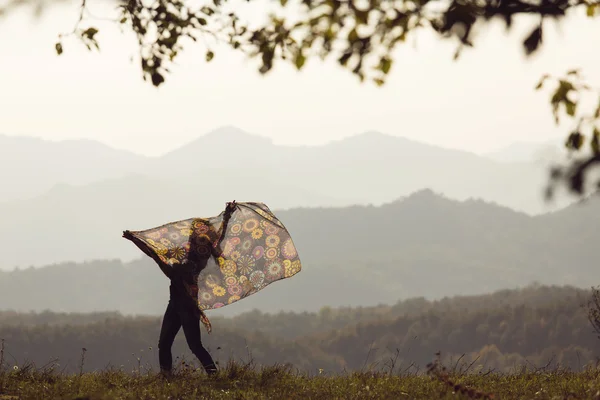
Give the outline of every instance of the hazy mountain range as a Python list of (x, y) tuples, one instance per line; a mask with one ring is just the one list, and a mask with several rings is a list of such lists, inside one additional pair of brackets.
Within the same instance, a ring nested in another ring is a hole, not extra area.
[[(550, 214), (534, 217), (481, 201), (454, 201), (426, 190), (382, 206), (357, 206), (341, 208), (300, 208), (278, 212), (292, 234), (304, 265), (304, 270), (293, 278), (274, 283), (259, 293), (216, 313), (220, 315), (243, 312), (256, 308), (266, 312), (317, 310), (324, 306), (361, 306), (393, 303), (400, 299), (421, 296), (430, 298), (483, 293), (506, 288), (522, 287), (532, 282), (588, 287), (600, 283), (600, 271), (597, 267), (596, 245), (600, 203), (597, 199)], [(139, 259), (130, 263), (118, 261), (95, 261), (84, 264), (66, 263), (52, 266), (0, 273), (0, 303), (3, 308), (68, 311), (120, 310), (125, 313), (161, 313), (168, 297), (168, 281), (153, 262), (128, 242), (119, 238), (123, 245), (113, 249), (100, 237), (70, 233), (74, 226), (37, 226), (30, 226), (32, 237), (26, 237), (17, 252), (24, 255), (37, 254), (42, 259), (58, 249), (82, 256), (92, 254), (104, 259), (117, 250), (132, 251)], [(47, 241), (39, 242), (39, 232), (55, 231), (46, 236)]]
[(195, 141), (160, 157), (146, 157), (108, 147), (92, 141), (72, 141), (52, 142), (29, 138), (0, 136), (0, 242), (4, 244), (0, 269), (67, 261), (80, 261), (102, 258), (132, 259), (139, 254), (119, 237), (123, 229), (143, 229), (177, 219), (218, 214), (228, 200), (263, 201), (275, 210), (303, 207), (342, 207), (357, 204), (383, 204), (427, 187), (454, 199), (479, 198), (530, 213), (537, 213), (546, 210), (541, 196), (547, 176), (547, 168), (533, 163), (502, 163), (467, 152), (441, 148), (375, 132), (369, 132), (321, 146), (305, 147), (275, 146), (270, 139), (246, 133), (234, 127), (224, 127), (200, 137)]
[[(250, 134), (233, 127), (224, 127), (204, 135), (182, 147), (159, 157), (147, 157), (116, 149), (88, 140), (71, 140), (55, 142), (25, 137), (0, 136), (0, 202), (26, 199), (41, 195), (58, 185), (88, 185), (112, 179), (126, 179), (132, 183), (141, 175), (175, 185), (202, 186), (204, 182), (221, 182), (219, 189), (244, 184), (251, 180), (267, 194), (272, 190), (287, 190), (290, 185), (321, 202), (328, 201), (333, 204), (350, 204), (356, 201), (379, 204), (424, 188), (431, 188), (455, 198), (480, 197), (522, 210), (536, 212), (540, 210), (540, 190), (547, 171), (534, 166), (500, 164), (489, 159), (497, 156), (482, 157), (467, 152), (442, 148), (376, 132), (368, 132), (320, 146), (295, 147), (274, 145), (270, 139)], [(498, 152), (505, 159), (515, 152), (519, 156), (519, 149), (506, 149)], [(306, 205), (303, 198), (286, 202), (293, 206)], [(506, 195), (507, 186), (514, 190), (511, 196)], [(279, 208), (289, 207), (284, 201)]]
[(57, 185), (64, 184), (75, 185), (88, 184), (101, 180), (122, 177), (130, 173), (147, 161), (147, 158), (125, 151), (115, 149), (98, 142), (89, 140), (69, 140), (57, 142), (28, 137), (0, 135), (0, 199), (0, 203), (12, 200), (22, 200), (43, 194)]

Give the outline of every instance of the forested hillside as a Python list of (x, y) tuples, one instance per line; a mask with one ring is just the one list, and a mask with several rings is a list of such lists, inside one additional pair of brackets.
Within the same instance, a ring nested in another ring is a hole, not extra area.
[[(446, 361), (461, 359), (468, 364), (476, 360), (473, 368), (493, 368), (501, 372), (522, 366), (560, 365), (576, 369), (595, 361), (599, 343), (588, 321), (584, 306), (590, 292), (570, 287), (531, 286), (520, 290), (506, 290), (486, 295), (449, 298), (433, 302), (418, 298), (402, 301), (393, 305), (365, 308), (323, 308), (317, 313), (291, 313), (265, 314), (257, 311), (230, 318), (213, 317), (213, 333), (208, 335), (203, 331), (203, 339), (222, 364), (232, 358), (238, 361), (253, 361), (260, 365), (288, 363), (301, 370), (338, 372), (368, 368), (386, 369), (395, 358), (396, 366), (419, 372), (440, 350)], [(82, 348), (86, 348), (85, 365), (87, 370), (100, 369), (108, 365), (131, 369), (156, 367), (156, 344), (160, 327), (160, 317), (125, 317), (118, 314), (77, 315), (47, 313), (37, 314), (19, 314), (3, 311), (0, 315), (0, 337), (4, 339), (10, 363), (29, 360), (41, 366), (57, 356), (61, 365), (70, 370), (77, 370)], [(193, 361), (181, 334), (176, 341), (175, 353)]]

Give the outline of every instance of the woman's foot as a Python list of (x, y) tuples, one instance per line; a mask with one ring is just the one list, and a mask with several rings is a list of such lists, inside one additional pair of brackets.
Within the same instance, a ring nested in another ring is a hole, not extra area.
[(163, 369), (163, 370), (160, 371), (159, 376), (163, 379), (167, 380), (171, 380), (173, 377), (172, 371)]
[(216, 365), (214, 364), (210, 365), (205, 367), (205, 372), (206, 370), (207, 375), (212, 376), (216, 375), (218, 371)]

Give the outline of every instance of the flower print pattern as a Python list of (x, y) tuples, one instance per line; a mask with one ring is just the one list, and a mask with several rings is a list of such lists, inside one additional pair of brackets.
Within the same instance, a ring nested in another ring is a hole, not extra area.
[(266, 246), (270, 248), (277, 248), (281, 240), (279, 236), (275, 235), (268, 235), (265, 241)]
[(256, 264), (256, 260), (253, 256), (247, 255), (243, 256), (242, 256), (237, 260), (236, 264), (240, 274), (244, 275), (248, 275), (253, 271)]
[(270, 247), (272, 248), (268, 248), (265, 252), (265, 258), (268, 260), (274, 259), (274, 258), (278, 257), (279, 253), (279, 249), (278, 248)]
[(243, 231), (247, 233), (250, 233), (259, 227), (259, 223), (258, 219), (252, 218), (248, 219), (243, 222)]
[(284, 258), (291, 260), (297, 257), (297, 252), (294, 244), (290, 237), (289, 239), (285, 240), (281, 248), (281, 252)]
[(258, 270), (252, 272), (249, 278), (250, 281), (255, 288), (259, 287), (263, 284), (265, 276), (263, 271)]
[[(147, 254), (156, 254), (156, 260), (171, 266), (178, 265), (178, 269), (190, 268), (193, 278), (197, 285), (192, 285), (191, 296), (197, 296), (198, 307), (202, 310), (219, 308), (238, 301), (260, 290), (275, 281), (291, 277), (301, 271), (301, 264), (297, 250), (286, 228), (263, 203), (237, 203), (237, 209), (232, 213), (228, 224), (224, 227), (222, 215), (210, 218), (195, 218), (179, 221), (148, 230), (130, 232), (134, 243)], [(215, 246), (215, 242), (221, 237), (221, 246)]]
[(264, 253), (264, 249), (262, 246), (258, 246), (253, 250), (252, 255), (255, 259), (255, 260), (259, 260), (263, 257)]
[(238, 283), (238, 278), (235, 276), (229, 276), (225, 279), (225, 283), (228, 287), (229, 286), (237, 285)]
[(282, 261), (278, 259), (273, 259), (266, 263), (265, 271), (264, 271), (266, 276), (269, 281), (279, 280), (283, 274), (285, 269)]

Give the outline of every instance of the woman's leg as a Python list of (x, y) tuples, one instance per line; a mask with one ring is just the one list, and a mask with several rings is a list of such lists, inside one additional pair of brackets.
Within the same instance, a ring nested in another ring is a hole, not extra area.
[(175, 308), (175, 307), (170, 300), (164, 315), (159, 340), (158, 344), (159, 356), (159, 363), (161, 371), (169, 373), (172, 369), (172, 354), (171, 349), (176, 336), (181, 326), (181, 322), (179, 314)]
[(187, 343), (191, 351), (199, 360), (208, 374), (213, 374), (217, 372), (216, 366), (211, 356), (204, 347), (201, 341), (200, 320), (198, 314), (191, 310), (181, 310), (180, 317)]

